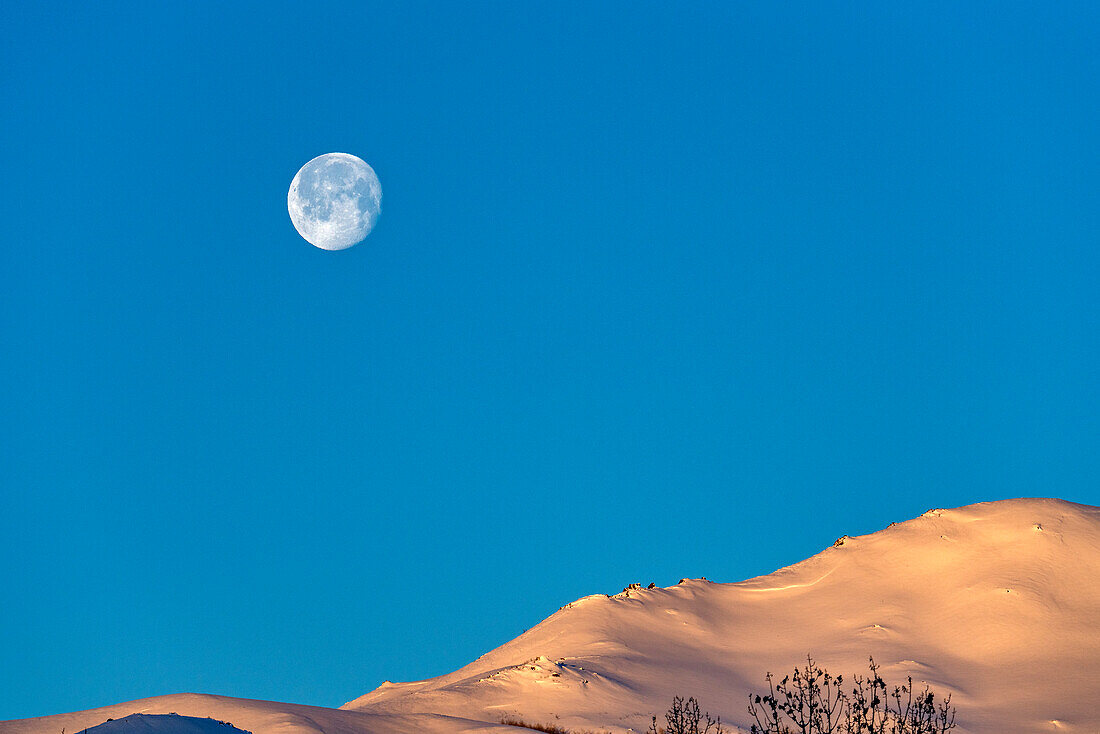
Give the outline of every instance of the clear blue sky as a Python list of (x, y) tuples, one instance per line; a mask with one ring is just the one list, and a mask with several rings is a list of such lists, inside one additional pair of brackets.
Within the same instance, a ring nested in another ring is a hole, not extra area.
[[(0, 718), (28, 717), (183, 690), (338, 706), (382, 682), (442, 675), (520, 633), (575, 597), (688, 576), (737, 581), (805, 558), (844, 534), (868, 533), (933, 507), (1036, 494), (1100, 505), (1100, 133), (1100, 13), (1095, 3), (775, 3), (455, 4), (203, 3), (6, 3), (0, 21), (3, 243), (0, 258)], [(286, 188), (302, 163), (329, 150), (357, 154), (376, 168), (385, 192), (381, 222), (365, 243), (343, 253), (315, 250), (296, 234), (286, 212)]]

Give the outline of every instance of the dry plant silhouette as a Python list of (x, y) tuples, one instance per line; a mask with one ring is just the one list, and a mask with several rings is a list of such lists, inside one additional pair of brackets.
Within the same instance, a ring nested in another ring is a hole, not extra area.
[[(748, 710), (754, 721), (750, 727), (750, 734), (943, 734), (955, 728), (956, 710), (950, 703), (950, 695), (940, 698), (926, 686), (917, 692), (910, 675), (903, 684), (891, 686), (879, 675), (880, 666), (870, 657), (868, 676), (854, 675), (850, 689), (845, 687), (843, 675), (834, 676), (808, 656), (806, 666), (797, 668), (777, 682), (770, 671), (765, 677), (769, 690), (762, 694), (750, 694)], [(724, 734), (720, 719), (703, 712), (695, 698), (676, 697), (664, 716), (665, 725), (660, 727), (654, 715), (648, 734)]]
[(750, 695), (748, 711), (754, 720), (750, 730), (751, 734), (944, 734), (955, 727), (956, 709), (950, 705), (950, 694), (940, 700), (927, 686), (917, 692), (910, 675), (904, 684), (891, 686), (879, 675), (879, 666), (870, 658), (868, 676), (855, 675), (851, 689), (845, 689), (843, 676), (833, 676), (808, 656), (805, 668), (796, 668), (776, 684), (770, 671), (766, 676), (769, 693)]

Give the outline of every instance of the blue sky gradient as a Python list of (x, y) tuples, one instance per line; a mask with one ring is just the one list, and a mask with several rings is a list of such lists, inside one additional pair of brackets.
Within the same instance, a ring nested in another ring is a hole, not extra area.
[[(1100, 253), (1097, 248), (1100, 183), (1100, 11), (1095, 3), (776, 4), (662, 3), (255, 3), (7, 3), (0, 24), (4, 176), (0, 273), (0, 719), (49, 714), (182, 690), (337, 706), (381, 683), (448, 673), (582, 595), (689, 576), (736, 581), (800, 560), (845, 534), (865, 534), (933, 507), (1036, 494), (1100, 505)], [(366, 242), (345, 252), (318, 251), (299, 238), (286, 215), (286, 189), (301, 164), (330, 150), (362, 156), (383, 181), (383, 216)]]

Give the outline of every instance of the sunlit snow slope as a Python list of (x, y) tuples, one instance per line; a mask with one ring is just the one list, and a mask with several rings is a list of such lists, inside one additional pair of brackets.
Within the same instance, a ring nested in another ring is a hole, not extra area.
[(433, 711), (496, 721), (501, 712), (521, 712), (527, 720), (554, 721), (572, 726), (644, 728), (650, 713), (676, 694), (693, 695), (725, 721), (746, 725), (746, 693), (761, 686), (764, 671), (786, 671), (810, 653), (833, 672), (863, 671), (869, 654), (882, 664), (888, 681), (910, 675), (942, 692), (953, 693), (963, 730), (991, 734), (1050, 731), (1100, 733), (1100, 509), (1049, 499), (1019, 499), (934, 511), (871, 535), (845, 539), (807, 561), (736, 585), (694, 580), (669, 588), (633, 590), (611, 597), (593, 595), (565, 607), (538, 626), (455, 673), (420, 683), (387, 684), (345, 706), (357, 711)]
[(899, 681), (907, 674), (952, 697), (959, 710), (960, 732), (991, 734), (1052, 731), (1097, 734), (1100, 730), (1100, 508), (1047, 499), (1019, 499), (934, 511), (871, 535), (846, 539), (808, 560), (763, 577), (729, 585), (691, 579), (669, 588), (635, 589), (613, 596), (590, 596), (566, 606), (535, 628), (450, 675), (414, 683), (386, 684), (337, 710), (202, 696), (168, 696), (76, 714), (0, 723), (0, 733), (57, 734), (64, 725), (69, 732), (138, 710), (213, 716), (258, 734), (305, 731), (335, 733), (519, 731), (494, 725), (506, 714), (571, 728), (640, 732), (673, 695), (693, 695), (727, 722), (745, 726), (747, 693), (760, 687), (764, 671), (786, 671), (810, 654), (835, 673), (864, 671), (870, 654), (882, 665), (885, 678)]

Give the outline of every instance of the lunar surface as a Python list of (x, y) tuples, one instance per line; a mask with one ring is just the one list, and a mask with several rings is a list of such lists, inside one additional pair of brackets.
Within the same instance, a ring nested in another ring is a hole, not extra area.
[(287, 198), (289, 215), (298, 233), (312, 245), (325, 250), (343, 250), (361, 242), (372, 230), (381, 212), (381, 185), (373, 169), (358, 157), (345, 153), (328, 153), (312, 159), (299, 170), (291, 183)]

